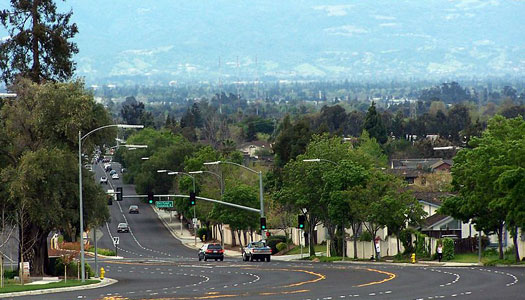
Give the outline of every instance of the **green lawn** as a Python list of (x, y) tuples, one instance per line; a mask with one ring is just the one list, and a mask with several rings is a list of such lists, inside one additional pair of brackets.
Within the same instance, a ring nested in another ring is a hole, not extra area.
[[(284, 255), (300, 254), (301, 252), (301, 247), (299, 246), (297, 246), (291, 250)], [(321, 252), (326, 253), (326, 245), (316, 245), (314, 246), (315, 252)], [(303, 253), (306, 257), (308, 254), (308, 247), (303, 247)]]
[[(481, 262), (485, 265), (508, 264), (516, 264), (516, 262), (511, 255), (504, 255), (505, 258), (502, 260), (499, 259), (499, 255), (494, 252), (489, 252), (487, 253), (483, 253), (481, 260)], [(452, 262), (469, 263), (478, 263), (478, 253), (467, 253), (465, 254), (456, 254)], [(525, 262), (521, 262), (518, 264), (522, 264)]]
[(99, 280), (86, 280), (84, 284), (79, 280), (67, 280), (67, 282), (62, 281), (53, 283), (46, 284), (32, 285), (21, 285), (13, 280), (9, 280), (9, 282), (4, 282), (4, 288), (0, 288), (0, 293), (6, 293), (26, 291), (44, 289), (45, 289), (76, 286), (92, 284), (101, 282)]

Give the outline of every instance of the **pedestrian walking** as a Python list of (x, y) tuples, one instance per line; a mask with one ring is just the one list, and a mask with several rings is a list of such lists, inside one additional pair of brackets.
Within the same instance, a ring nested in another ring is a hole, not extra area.
[(437, 249), (437, 255), (439, 262), (441, 262), (443, 255), (443, 251), (442, 244), (438, 244)]

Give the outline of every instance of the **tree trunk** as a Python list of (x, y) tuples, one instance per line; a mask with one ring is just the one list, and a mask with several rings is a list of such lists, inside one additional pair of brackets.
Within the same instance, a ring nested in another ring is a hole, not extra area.
[(235, 230), (234, 230), (230, 228), (231, 233), (232, 237), (232, 246), (236, 246)]
[(353, 239), (354, 249), (354, 259), (358, 259), (357, 241), (357, 233), (359, 230), (361, 226), (361, 224), (360, 223), (352, 222), (351, 226), (352, 228)]
[(515, 234), (513, 236), (513, 242), (515, 250), (515, 254), (516, 262), (520, 262), (520, 258), (518, 244), (518, 227), (515, 227)]
[(241, 237), (241, 230), (237, 230), (238, 237), (239, 239), (239, 243), (241, 251), (242, 253), (243, 249), (243, 245)]
[(311, 224), (309, 224), (309, 238), (308, 236), (309, 244), (309, 251), (311, 256), (315, 256), (314, 238), (313, 235), (314, 230), (314, 226)]
[(39, 25), (39, 19), (38, 6), (40, 3), (40, 1), (36, 0), (33, 3), (31, 11), (32, 23), (32, 52), (33, 64), (31, 70), (31, 77), (32, 81), (36, 83), (40, 83), (40, 72), (39, 49), (37, 34), (38, 29)]
[(224, 245), (224, 239), (222, 227), (222, 224), (218, 224), (217, 227), (218, 225), (219, 235), (220, 235), (221, 245)]
[(400, 253), (400, 241), (397, 233), (396, 235), (397, 251), (398, 256)]
[(37, 241), (34, 245), (34, 250), (35, 248), (33, 259), (31, 263), (32, 267), (32, 272), (31, 272), (33, 276), (41, 276), (47, 273), (48, 269), (48, 250), (47, 239), (48, 233), (41, 233), (38, 237)]
[(499, 252), (499, 259), (503, 259), (503, 223), (500, 223), (498, 228), (497, 231), (498, 240)]

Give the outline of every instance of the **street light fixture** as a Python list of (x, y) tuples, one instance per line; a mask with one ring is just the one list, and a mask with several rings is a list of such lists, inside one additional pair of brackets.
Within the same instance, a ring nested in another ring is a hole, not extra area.
[(211, 174), (215, 176), (219, 179), (220, 187), (221, 197), (224, 191), (223, 186), (223, 180), (221, 175), (217, 173), (209, 171), (199, 170), (201, 171), (191, 171), (187, 173), (192, 174), (200, 174), (207, 173)]
[(149, 160), (149, 157), (142, 157), (141, 160)]
[[(140, 129), (145, 127), (142, 125), (116, 124), (110, 124), (112, 125), (107, 125), (96, 128), (90, 131), (83, 136), (81, 131), (78, 132), (78, 158), (79, 180), (79, 203), (80, 225), (80, 230), (81, 240), (80, 244), (81, 256), (81, 281), (85, 283), (85, 257), (84, 240), (83, 207), (82, 181), (82, 141), (86, 138), (91, 134), (99, 130), (112, 127), (123, 128), (135, 128)], [(97, 251), (95, 251), (95, 255), (97, 255)]]
[(259, 182), (260, 200), (260, 218), (264, 217), (264, 205), (263, 190), (262, 173), (261, 171), (257, 171), (255, 170), (240, 164), (228, 161), (215, 161), (213, 162), (205, 162), (202, 164), (207, 165), (232, 164), (238, 166), (254, 173), (258, 174), (259, 178)]

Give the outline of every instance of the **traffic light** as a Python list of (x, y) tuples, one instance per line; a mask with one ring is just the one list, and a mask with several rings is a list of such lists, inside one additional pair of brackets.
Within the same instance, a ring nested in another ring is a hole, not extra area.
[(116, 194), (117, 201), (122, 201), (123, 199), (123, 189), (122, 187), (118, 187), (116, 188), (117, 196)]
[(305, 227), (305, 219), (306, 219), (304, 215), (298, 215), (298, 229), (304, 229)]
[(260, 220), (261, 230), (266, 230), (267, 228), (266, 223), (266, 219), (265, 217), (261, 217)]
[(190, 192), (190, 206), (195, 206), (196, 202), (196, 196), (195, 192)]
[(154, 196), (153, 192), (149, 192), (148, 195), (148, 202), (149, 204), (153, 204), (154, 202)]

